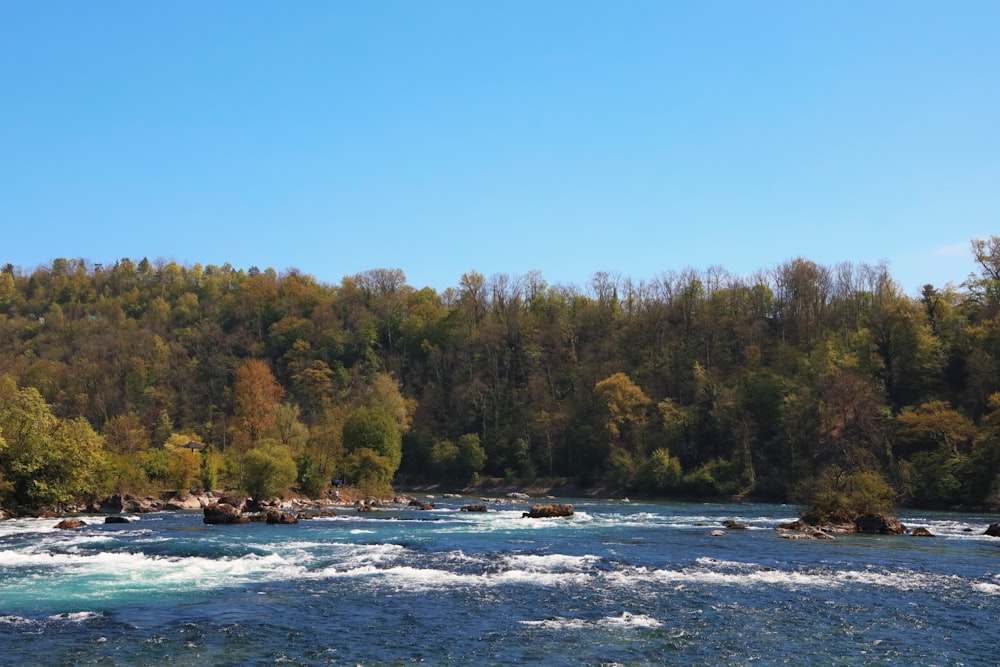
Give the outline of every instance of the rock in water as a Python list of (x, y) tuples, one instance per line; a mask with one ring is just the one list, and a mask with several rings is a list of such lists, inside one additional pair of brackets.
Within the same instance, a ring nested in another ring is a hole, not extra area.
[(484, 504), (474, 504), (461, 507), (461, 511), (470, 512), (487, 512), (487, 506)]
[(990, 536), (996, 537), (1000, 537), (1000, 523), (994, 523), (989, 526), (986, 530), (984, 534)]
[(918, 527), (913, 529), (912, 536), (934, 537), (934, 535), (927, 528), (923, 527)]
[(408, 504), (408, 506), (413, 507), (419, 510), (431, 510), (435, 508), (435, 504), (421, 501), (417, 499), (412, 499)]
[(249, 518), (244, 516), (240, 509), (227, 503), (216, 503), (205, 507), (203, 511), (204, 515), (203, 522), (206, 524), (236, 524), (249, 523)]
[(861, 533), (878, 534), (903, 534), (907, 531), (905, 527), (896, 517), (890, 517), (880, 514), (859, 515), (855, 520), (855, 525), (857, 532)]
[(289, 513), (276, 510), (269, 510), (266, 515), (266, 523), (271, 525), (282, 524), (280, 525), (294, 524), (298, 523), (298, 519), (296, 516)]
[(523, 513), (522, 517), (533, 518), (544, 518), (567, 517), (574, 515), (574, 507), (570, 504), (549, 504), (543, 505), (539, 504), (533, 506), (529, 512)]
[(84, 521), (77, 519), (63, 519), (54, 527), (57, 529), (73, 529), (85, 526), (86, 525)]

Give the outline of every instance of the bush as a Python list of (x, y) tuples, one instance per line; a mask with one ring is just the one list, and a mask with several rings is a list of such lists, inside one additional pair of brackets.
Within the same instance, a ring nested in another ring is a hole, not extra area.
[(180, 449), (169, 452), (169, 457), (167, 465), (167, 481), (177, 493), (183, 493), (190, 490), (201, 469), (201, 454), (188, 449)]
[(436, 473), (446, 480), (459, 483), (466, 482), (483, 469), (486, 459), (486, 454), (477, 434), (465, 434), (460, 437), (457, 444), (449, 440), (443, 440), (435, 443), (431, 451), (431, 461)]
[(641, 474), (644, 487), (653, 493), (664, 493), (676, 490), (682, 481), (682, 469), (679, 459), (670, 455), (667, 449), (660, 448), (655, 450), (643, 466)]
[(349, 455), (345, 462), (345, 466), (348, 479), (365, 495), (380, 497), (392, 495), (391, 481), (394, 473), (394, 468), (389, 458), (381, 455), (369, 448), (360, 448)]
[(206, 490), (211, 490), (218, 487), (218, 479), (220, 463), (218, 454), (213, 451), (207, 449), (202, 451), (202, 460), (198, 478), (202, 488)]
[(330, 472), (326, 466), (322, 465), (317, 458), (309, 454), (302, 454), (296, 458), (299, 487), (302, 492), (312, 497), (319, 497), (323, 495), (331, 478)]
[(259, 502), (267, 500), (283, 494), (294, 482), (297, 476), (297, 467), (287, 447), (271, 442), (267, 442), (248, 451), (243, 460), (245, 488), (249, 495)]
[(853, 521), (858, 515), (886, 513), (891, 512), (895, 504), (895, 492), (880, 474), (873, 471), (849, 473), (833, 465), (805, 484), (800, 491), (801, 499), (809, 506), (806, 515), (819, 522), (833, 521), (838, 522)]
[(741, 478), (742, 472), (742, 465), (719, 458), (703, 464), (691, 472), (683, 476), (682, 486), (687, 492), (697, 495), (732, 495), (740, 492), (742, 484)]

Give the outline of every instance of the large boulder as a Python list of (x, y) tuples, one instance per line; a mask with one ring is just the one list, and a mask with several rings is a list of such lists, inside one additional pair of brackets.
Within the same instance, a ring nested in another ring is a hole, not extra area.
[(869, 534), (892, 534), (897, 535), (906, 533), (906, 528), (898, 519), (880, 514), (864, 514), (855, 518), (855, 525), (857, 532)]
[(74, 529), (83, 527), (87, 524), (83, 521), (78, 519), (63, 519), (54, 527), (57, 529)]
[(154, 512), (163, 509), (164, 505), (162, 500), (151, 497), (140, 498), (130, 494), (115, 494), (105, 499), (99, 503), (99, 512), (106, 514), (133, 513), (133, 514)]
[(266, 523), (272, 525), (285, 525), (298, 523), (298, 518), (294, 515), (290, 513), (272, 509), (266, 513)]
[(547, 518), (568, 517), (574, 515), (574, 507), (570, 504), (536, 504), (527, 512), (523, 513), (522, 517), (533, 518)]
[(201, 498), (190, 493), (173, 496), (164, 502), (164, 509), (177, 511), (190, 510), (196, 510), (203, 509), (204, 505), (201, 500)]
[(222, 524), (220, 525), (249, 523), (249, 518), (244, 516), (240, 509), (228, 503), (215, 503), (204, 508), (203, 512), (204, 514), (203, 522), (206, 524)]
[(486, 504), (472, 504), (460, 507), (461, 511), (468, 512), (488, 512)]
[(989, 526), (986, 530), (984, 534), (990, 536), (996, 537), (1000, 537), (1000, 523), (994, 523)]
[(409, 507), (415, 508), (419, 510), (431, 510), (435, 508), (435, 504), (418, 500), (419, 499), (412, 499), (408, 504)]

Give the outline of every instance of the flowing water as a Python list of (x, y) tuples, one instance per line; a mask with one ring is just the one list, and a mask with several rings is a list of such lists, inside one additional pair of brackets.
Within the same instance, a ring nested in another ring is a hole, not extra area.
[[(794, 506), (618, 502), (570, 499), (577, 512), (572, 518), (536, 520), (520, 517), (527, 505), (492, 505), (488, 514), (458, 511), (468, 500), (439, 501), (435, 510), (392, 509), (363, 515), (346, 508), (336, 516), (288, 525), (204, 526), (200, 513), (157, 513), (133, 517), (132, 524), (105, 525), (101, 517), (86, 517), (86, 528), (56, 531), (56, 520), (13, 520), (0, 523), (0, 665), (513, 665), (996, 665), (1000, 660), (996, 645), (1000, 624), (1000, 539), (981, 535), (994, 516), (904, 512), (904, 524), (929, 528), (937, 537), (843, 535), (834, 541), (780, 540), (775, 527), (797, 515)], [(712, 537), (724, 518), (749, 526)]]

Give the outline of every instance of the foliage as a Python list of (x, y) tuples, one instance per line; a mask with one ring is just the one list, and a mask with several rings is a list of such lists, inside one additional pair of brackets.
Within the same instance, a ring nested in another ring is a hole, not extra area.
[(895, 506), (896, 493), (881, 475), (874, 471), (848, 472), (836, 466), (832, 466), (825, 469), (816, 477), (804, 483), (801, 493), (801, 498), (808, 507), (807, 514), (821, 521), (852, 521), (858, 515), (890, 512)]
[(346, 460), (345, 464), (348, 480), (364, 494), (372, 496), (381, 496), (391, 493), (392, 465), (390, 459), (367, 447), (360, 447), (351, 451)]
[(297, 476), (297, 470), (295, 462), (286, 446), (273, 441), (265, 440), (245, 454), (244, 462), (245, 473), (245, 489), (249, 495), (257, 501), (262, 502), (282, 495), (294, 482)]
[(432, 464), (440, 478), (452, 482), (461, 483), (468, 482), (474, 475), (482, 470), (486, 461), (486, 454), (477, 434), (463, 434), (458, 440), (457, 444), (449, 440), (441, 440), (434, 444), (431, 451), (431, 458)]
[(387, 411), (379, 407), (362, 407), (353, 411), (348, 417), (343, 426), (343, 442), (348, 453), (352, 454), (362, 449), (367, 449), (385, 458), (391, 475), (398, 469), (402, 455), (402, 442), (398, 424)]
[[(445, 291), (409, 286), (400, 269), (373, 269), (327, 285), (299, 272), (122, 258), (105, 266), (66, 257), (27, 272), (9, 265), (0, 270), (0, 373), (10, 378), (0, 394), (0, 494), (5, 504), (60, 501), (110, 488), (154, 491), (188, 480), (166, 447), (176, 432), (206, 445), (198, 473), (202, 486), (246, 487), (250, 453), (267, 441), (280, 443), (297, 464), (298, 484), (311, 493), (322, 493), (331, 477), (360, 480), (370, 488), (389, 489), (393, 480), (457, 482), (477, 474), (523, 482), (540, 476), (570, 478), (583, 483), (612, 483), (649, 493), (724, 495), (754, 493), (783, 501), (824, 481), (831, 506), (856, 504), (865, 478), (847, 482), (855, 474), (877, 473), (893, 482), (905, 503), (997, 503), (1000, 497), (1000, 296), (1000, 236), (971, 242), (973, 275), (961, 285), (923, 286), (918, 295), (907, 296), (882, 264), (822, 266), (799, 257), (744, 277), (720, 269), (669, 271), (643, 281), (600, 272), (584, 287), (548, 284), (539, 273), (487, 276), (471, 270)], [(841, 470), (835, 485), (825, 470)]]
[(0, 376), (0, 435), (3, 439), (0, 448), (0, 464), (2, 487), (7, 502), (25, 505), (65, 503), (79, 497), (94, 496), (104, 491), (105, 469), (107, 464), (102, 441), (87, 421), (81, 418), (63, 419), (56, 417), (38, 391), (31, 387), (19, 388), (10, 376)]
[(660, 448), (654, 451), (644, 466), (642, 473), (644, 489), (655, 494), (668, 494), (677, 492), (683, 478), (680, 460), (676, 457), (671, 455), (667, 449)]
[(168, 466), (167, 477), (168, 484), (175, 490), (180, 493), (186, 492), (193, 487), (194, 483), (202, 469), (201, 455), (197, 452), (189, 449), (178, 449), (171, 452)]

